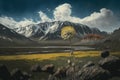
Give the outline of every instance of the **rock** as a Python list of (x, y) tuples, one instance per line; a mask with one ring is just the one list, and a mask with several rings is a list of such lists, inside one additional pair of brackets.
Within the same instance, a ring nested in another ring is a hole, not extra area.
[(57, 70), (53, 75), (58, 78), (61, 79), (66, 77), (66, 70), (68, 70), (64, 67), (60, 67), (62, 68), (58, 68)]
[(50, 74), (48, 77), (48, 80), (56, 80), (54, 79), (55, 77), (54, 76)]
[(120, 69), (120, 58), (118, 57), (112, 56), (108, 56), (110, 57), (107, 57), (99, 61), (99, 65), (104, 69), (109, 70), (111, 72), (115, 71), (119, 69)]
[(88, 67), (94, 66), (95, 64), (91, 61), (90, 61), (84, 65), (83, 68)]
[(108, 80), (110, 76), (110, 75), (109, 71), (105, 70), (98, 66), (94, 65), (89, 67), (87, 66), (88, 67), (84, 67), (77, 73), (76, 78), (75, 80)]
[(43, 72), (47, 72), (51, 74), (55, 73), (54, 72), (54, 65), (52, 64), (49, 64), (45, 65), (42, 69)]
[(120, 77), (120, 70), (116, 70), (118, 71), (112, 72), (112, 76), (115, 77)]
[(5, 65), (0, 65), (0, 79), (5, 80), (11, 80), (11, 76), (10, 73)]
[(29, 80), (31, 77), (31, 75), (26, 72), (23, 72), (23, 80)]
[(104, 51), (101, 53), (101, 57), (104, 58), (108, 57), (110, 54), (110, 52), (108, 51)]
[(66, 76), (68, 80), (71, 79), (72, 80), (73, 79), (74, 80), (75, 71), (75, 67), (69, 67), (66, 71)]
[(36, 64), (37, 65), (33, 65), (31, 69), (32, 72), (41, 72), (41, 68), (40, 65)]
[(12, 80), (29, 80), (29, 79), (31, 76), (26, 72), (22, 72), (22, 71), (18, 69), (14, 69), (11, 74), (12, 74)]
[(23, 75), (21, 71), (22, 70), (16, 69), (14, 69), (11, 74), (12, 76), (12, 80), (23, 80)]

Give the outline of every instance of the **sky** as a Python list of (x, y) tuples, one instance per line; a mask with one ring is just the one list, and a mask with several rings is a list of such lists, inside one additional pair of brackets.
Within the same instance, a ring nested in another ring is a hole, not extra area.
[(96, 27), (101, 30), (104, 31), (111, 32), (115, 29), (119, 28), (120, 26), (120, 5), (120, 0), (0, 0), (0, 23), (7, 25), (20, 27), (19, 26), (21, 25), (24, 26), (29, 24), (50, 21), (70, 21), (72, 22), (84, 24), (89, 26), (90, 27)]

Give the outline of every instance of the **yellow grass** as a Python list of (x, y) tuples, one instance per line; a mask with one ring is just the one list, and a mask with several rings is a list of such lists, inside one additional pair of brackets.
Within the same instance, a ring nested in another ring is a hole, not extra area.
[[(62, 53), (55, 53), (41, 54), (28, 54), (22, 55), (24, 54), (18, 55), (10, 55), (0, 56), (0, 60), (41, 60), (52, 59), (50, 60), (57, 59), (57, 58), (62, 56), (66, 57), (70, 57), (70, 53), (69, 52), (66, 52)], [(99, 56), (100, 55), (100, 51), (78, 51), (74, 52), (74, 55), (72, 55), (76, 57), (80, 57), (93, 56)]]

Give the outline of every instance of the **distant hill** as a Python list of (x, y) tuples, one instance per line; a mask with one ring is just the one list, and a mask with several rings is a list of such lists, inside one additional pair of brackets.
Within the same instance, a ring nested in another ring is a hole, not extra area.
[(97, 45), (100, 49), (108, 49), (116, 51), (120, 51), (120, 28), (116, 30), (115, 30), (111, 35), (104, 39), (101, 43)]

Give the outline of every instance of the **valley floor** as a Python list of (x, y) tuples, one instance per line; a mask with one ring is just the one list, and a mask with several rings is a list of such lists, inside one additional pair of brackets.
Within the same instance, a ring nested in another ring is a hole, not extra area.
[[(3, 55), (0, 55), (0, 60), (35, 60), (39, 61), (44, 60), (49, 60), (47, 59), (51, 60), (55, 60), (59, 57), (70, 57), (71, 56), (69, 52), (61, 52), (57, 53), (44, 53), (30, 54), (16, 54), (10, 55), (12, 54), (5, 55), (1, 54)], [(80, 58), (83, 57), (87, 57), (87, 56), (91, 57), (100, 56), (100, 51), (75, 51), (73, 56), (76, 57)], [(112, 53), (115, 54), (117, 54), (117, 52)]]

